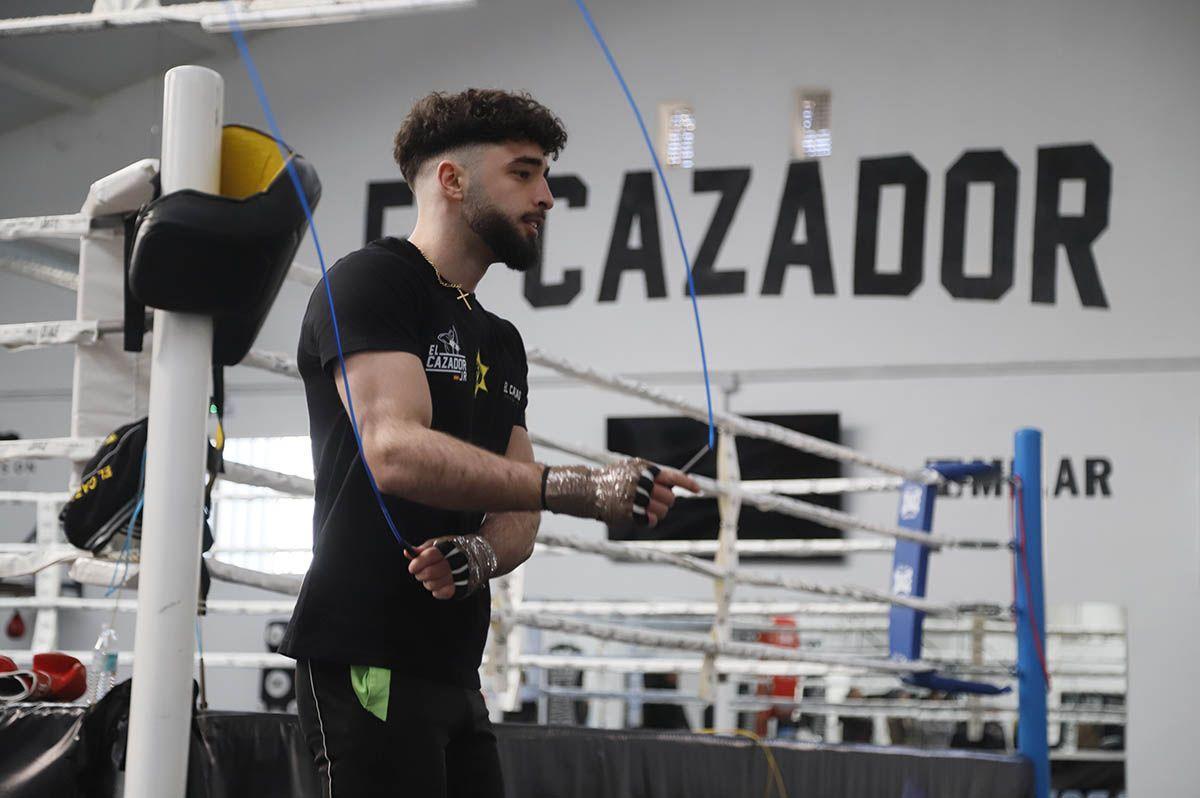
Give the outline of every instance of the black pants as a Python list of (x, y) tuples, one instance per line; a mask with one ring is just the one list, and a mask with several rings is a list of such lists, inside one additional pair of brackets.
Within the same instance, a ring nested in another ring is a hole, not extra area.
[(502, 798), (504, 794), (496, 740), (481, 693), (477, 690), (451, 686), (391, 672), (386, 722), (364, 708), (353, 689), (349, 666), (300, 660), (296, 670), (298, 715), (305, 738), (314, 756), (324, 798)]

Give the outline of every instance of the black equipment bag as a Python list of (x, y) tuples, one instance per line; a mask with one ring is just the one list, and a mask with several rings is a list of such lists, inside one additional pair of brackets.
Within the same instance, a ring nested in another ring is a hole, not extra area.
[[(120, 535), (130, 533), (135, 541), (141, 541), (142, 515), (139, 511), (134, 519), (144, 482), (144, 468), (147, 439), (148, 419), (143, 418), (119, 428), (105, 438), (99, 450), (84, 466), (80, 486), (61, 511), (59, 519), (68, 541), (77, 547), (99, 554)], [(208, 463), (209, 478), (206, 484), (204, 508), (203, 551), (209, 550), (214, 543), (208, 520), (211, 504), (211, 489), (221, 465), (220, 452), (209, 444)]]

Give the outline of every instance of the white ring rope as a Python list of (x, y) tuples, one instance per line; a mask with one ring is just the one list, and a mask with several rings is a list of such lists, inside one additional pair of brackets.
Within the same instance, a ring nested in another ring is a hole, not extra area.
[[(1008, 545), (1002, 541), (953, 538), (903, 529), (858, 518), (849, 514), (773, 494), (756, 494), (737, 487), (701, 477), (695, 477), (707, 494), (734, 497), (751, 506), (848, 530), (855, 529), (895, 538), (909, 540), (931, 548), (1001, 549)], [(89, 460), (101, 443), (100, 439), (59, 438), (0, 441), (0, 460), (66, 457), (77, 460)], [(224, 478), (231, 482), (264, 487), (299, 496), (313, 496), (312, 480), (226, 460)], [(551, 441), (539, 435), (531, 434), (530, 438), (537, 445), (569, 453), (598, 462), (609, 462), (622, 456)]]
[[(897, 539), (907, 540), (935, 550), (943, 547), (988, 550), (1007, 548), (1007, 542), (994, 540), (953, 538), (931, 533), (926, 533), (878, 523), (825, 507), (773, 494), (757, 494), (739, 487), (697, 475), (692, 475), (705, 495), (722, 496), (738, 499), (743, 503), (760, 509), (812, 521), (843, 530), (859, 530)], [(597, 463), (609, 463), (624, 459), (624, 455), (554, 441), (535, 433), (530, 433), (530, 439), (535, 445), (574, 455)]]
[[(710, 618), (716, 614), (718, 605), (713, 601), (685, 601), (673, 600), (643, 601), (579, 600), (525, 599), (520, 602), (521, 608), (553, 614), (608, 617), (687, 617)], [(763, 601), (735, 601), (730, 604), (729, 615), (734, 616), (813, 615), (826, 615), (844, 618), (882, 616), (890, 610), (889, 605), (882, 603)]]
[[(80, 279), (75, 272), (31, 260), (4, 255), (0, 255), (0, 269), (37, 281), (73, 291), (78, 291)], [(294, 262), (287, 273), (287, 278), (300, 284), (312, 287), (321, 281), (321, 272), (316, 268)]]
[(272, 574), (256, 571), (209, 558), (206, 563), (212, 578), (227, 582), (244, 585), (293, 596), (298, 596), (303, 582), (303, 577), (290, 574)]
[(252, 349), (238, 365), (270, 372), (299, 380), (300, 376), (295, 359), (281, 353)]
[[(984, 604), (966, 605), (945, 605), (914, 597), (905, 597), (861, 587), (820, 585), (796, 578), (737, 572), (730, 574), (710, 563), (693, 557), (610, 541), (593, 541), (567, 534), (544, 532), (539, 536), (541, 543), (600, 554), (613, 559), (667, 564), (716, 579), (729, 578), (738, 583), (761, 587), (771, 587), (845, 598), (857, 601), (873, 601), (908, 607), (934, 615), (954, 615), (968, 611), (996, 616), (1001, 609)], [(314, 488), (312, 480), (226, 461), (224, 478), (236, 483), (254, 485), (300, 496), (312, 496)], [(53, 442), (63, 445), (73, 439), (50, 439), (39, 441), (22, 441), (0, 442), (0, 459), (16, 457), (23, 451), (39, 450)], [(739, 490), (720, 486), (713, 480), (705, 480), (710, 492)], [(753, 496), (755, 500), (769, 499), (777, 501), (780, 497)], [(86, 450), (89, 454), (95, 450), (93, 446)], [(257, 573), (244, 568), (247, 574)]]
[(647, 647), (697, 652), (711, 656), (731, 656), (759, 660), (782, 660), (822, 664), (847, 668), (902, 674), (926, 672), (935, 669), (931, 665), (917, 661), (904, 662), (834, 654), (826, 654), (755, 643), (719, 642), (707, 635), (646, 629), (611, 625), (553, 616), (520, 609), (508, 614), (501, 614), (501, 620), (542, 630), (584, 635), (597, 639)]
[(123, 321), (78, 321), (62, 320), (0, 325), (0, 347), (14, 351), (25, 349), (69, 344), (94, 345), (103, 333), (122, 331)]
[(102, 218), (80, 213), (76, 214), (40, 216), (0, 219), (0, 240), (14, 240), (36, 238), (80, 238), (93, 232), (93, 222)]
[[(806, 662), (894, 673), (913, 673), (931, 670), (933, 666), (917, 662), (899, 662), (842, 655), (798, 651), (762, 644), (726, 642), (718, 643), (708, 635), (617, 626), (548, 615), (522, 608), (509, 613), (493, 613), (500, 622), (572, 634), (582, 634), (603, 640), (657, 648), (690, 651), (715, 656), (733, 656), (749, 659)], [(209, 559), (207, 565), (212, 578), (292, 595), (298, 595), (302, 580), (294, 575), (268, 574)], [(115, 570), (122, 567), (119, 563), (92, 560), (93, 565)], [(130, 565), (127, 570), (131, 578), (136, 575), (136, 566)]]
[(43, 502), (64, 503), (70, 498), (70, 494), (63, 492), (8, 491), (0, 491), (0, 504), (12, 503), (17, 504), (37, 504)]
[(32, 575), (58, 564), (72, 561), (80, 556), (80, 551), (71, 547), (54, 547), (48, 550), (18, 554), (0, 553), (0, 579)]
[[(0, 461), (31, 459), (67, 459), (80, 462), (89, 460), (103, 443), (102, 438), (51, 438), (47, 439), (23, 439), (12, 441), (0, 441)], [(226, 460), (221, 478), (230, 482), (272, 489), (280, 492), (303, 497), (311, 497), (315, 493), (312, 479), (261, 468)]]
[(851, 478), (835, 477), (829, 478), (759, 480), (745, 480), (739, 484), (750, 493), (770, 493), (788, 495), (833, 495), (854, 492), (887, 492), (901, 489), (904, 479), (897, 477), (883, 477)]
[(314, 483), (311, 479), (225, 460), (221, 479), (235, 483), (266, 488), (300, 497), (313, 497), (315, 490)]
[[(91, 598), (80, 598), (64, 596), (53, 598), (24, 597), (20, 598), (0, 597), (0, 610), (19, 609), (39, 610), (104, 611), (115, 611), (125, 613), (137, 613), (137, 599)], [(295, 601), (283, 600), (234, 600), (208, 599), (205, 603), (206, 614), (261, 615), (291, 614)]]
[[(780, 426), (721, 411), (714, 415), (722, 429), (740, 435), (767, 440), (826, 458), (859, 464), (885, 472), (901, 479), (926, 484), (938, 484), (944, 480), (932, 469), (912, 470), (889, 465), (851, 449)], [(619, 377), (606, 375), (547, 354), (538, 349), (529, 349), (526, 354), (529, 360), (560, 371), (583, 381), (631, 394), (701, 420), (708, 418), (704, 410), (667, 395), (649, 386)], [(297, 379), (299, 374), (295, 359), (285, 354), (261, 350), (252, 350), (240, 365), (270, 372)], [(859, 483), (855, 480), (846, 480), (845, 484), (861, 490), (890, 490), (899, 487), (894, 480), (880, 480), (876, 478)], [(30, 339), (24, 345), (43, 345), (78, 342)], [(831, 493), (842, 492), (833, 486), (822, 486), (809, 492)], [(7, 325), (14, 328), (9, 334), (17, 337), (27, 325)], [(796, 493), (806, 488), (802, 481), (794, 481), (790, 486)], [(102, 330), (106, 332), (120, 331), (119, 325), (115, 330)], [(69, 322), (73, 324), (87, 324), (87, 322)]]
[(862, 602), (878, 602), (907, 607), (937, 616), (954, 616), (960, 613), (956, 606), (932, 602), (924, 599), (893, 595), (885, 592), (850, 586), (829, 586), (817, 584), (796, 578), (732, 571), (702, 559), (650, 549), (634, 544), (586, 539), (579, 536), (542, 530), (537, 537), (540, 542), (604, 556), (614, 561), (623, 561), (666, 564), (716, 579), (726, 579), (742, 585), (779, 588), (820, 595), (835, 596)]
[[(857, 464), (910, 481), (926, 484), (938, 484), (943, 480), (936, 472), (926, 469), (916, 470), (889, 464), (844, 446), (832, 443), (779, 425), (758, 421), (724, 411), (714, 411), (714, 421), (720, 429), (744, 436), (766, 440), (830, 459)], [(707, 422), (708, 417), (706, 409), (669, 395), (648, 385), (615, 375), (608, 375), (534, 348), (527, 351), (528, 361), (591, 384), (650, 401), (700, 421)]]
[(32, 459), (66, 459), (74, 461), (86, 461), (92, 457), (103, 442), (103, 438), (50, 438), (46, 439), (22, 439), (10, 441), (0, 441), (0, 461)]
[(0, 270), (26, 277), (37, 281), (73, 291), (78, 291), (79, 277), (76, 273), (24, 258), (13, 257), (8, 255), (0, 255)]
[[(894, 545), (891, 541), (850, 539), (846, 540), (828, 539), (738, 539), (735, 548), (740, 557), (764, 556), (786, 558), (808, 558), (861, 553), (893, 553)], [(715, 555), (719, 546), (719, 540), (664, 540), (660, 541), (640, 541), (639, 545), (643, 547), (676, 554)]]
[[(1005, 720), (1015, 718), (1019, 709), (1011, 704), (1011, 699), (990, 699), (988, 704), (972, 707), (962, 701), (907, 699), (849, 699), (838, 701), (745, 694), (731, 700), (730, 706), (744, 710), (755, 710), (773, 707), (793, 707), (808, 715), (836, 715), (840, 717), (876, 717), (952, 720), (966, 720), (972, 717), (981, 717), (987, 720)], [(544, 685), (534, 687), (538, 692), (552, 696), (578, 699), (636, 701), (648, 704), (689, 704), (708, 705), (712, 700), (697, 695), (662, 689), (612, 691)], [(1123, 709), (1084, 709), (1062, 708), (1050, 711), (1050, 721), (1103, 724), (1124, 723), (1127, 715)]]

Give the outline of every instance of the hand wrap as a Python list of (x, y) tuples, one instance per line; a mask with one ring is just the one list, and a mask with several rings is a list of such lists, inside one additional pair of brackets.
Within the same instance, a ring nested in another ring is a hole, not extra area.
[(576, 466), (547, 466), (543, 478), (543, 506), (550, 511), (600, 520), (610, 524), (624, 524), (632, 520), (641, 526), (649, 523), (647, 512), (659, 468), (642, 459), (631, 459), (599, 468)]
[(496, 573), (498, 569), (497, 557), (490, 543), (479, 534), (472, 535), (456, 535), (441, 539), (435, 545), (450, 566), (455, 589), (454, 600), (466, 598), (487, 584)]

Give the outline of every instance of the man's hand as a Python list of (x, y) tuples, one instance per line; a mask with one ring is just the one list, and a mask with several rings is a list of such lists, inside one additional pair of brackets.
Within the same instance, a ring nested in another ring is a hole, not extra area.
[(485, 586), (496, 573), (498, 566), (495, 553), (488, 541), (479, 535), (456, 535), (435, 538), (427, 541), (417, 548), (418, 555), (409, 563), (409, 572), (437, 599), (465, 598)]
[(442, 538), (428, 540), (417, 548), (418, 555), (410, 560), (408, 570), (435, 598), (448, 599), (453, 597), (455, 588), (450, 566), (441, 552), (435, 547), (435, 543)]
[(698, 494), (700, 488), (691, 478), (673, 469), (662, 469), (641, 459), (630, 459), (599, 468), (589, 468), (580, 466), (548, 467), (544, 477), (544, 506), (551, 511), (600, 520), (610, 524), (626, 524), (630, 522), (654, 526), (665, 517), (675, 502), (673, 487), (682, 487)]
[(680, 487), (698, 495), (701, 491), (699, 486), (692, 478), (676, 469), (662, 469), (655, 475), (654, 484), (647, 510), (649, 526), (654, 526), (664, 518), (674, 504), (677, 498), (673, 491), (673, 487)]

